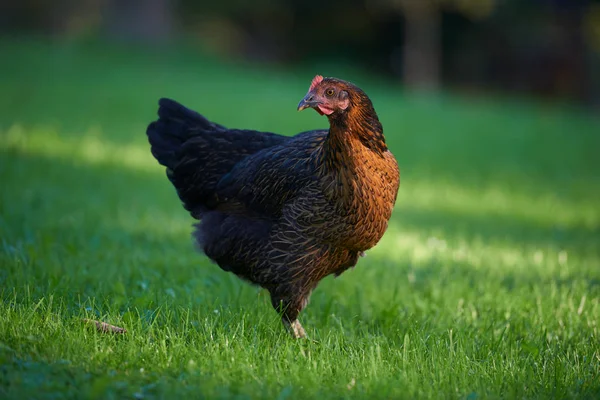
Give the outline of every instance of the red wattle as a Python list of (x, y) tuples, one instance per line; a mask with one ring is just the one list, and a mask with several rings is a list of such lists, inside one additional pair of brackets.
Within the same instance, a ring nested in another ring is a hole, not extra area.
[(325, 114), (326, 115), (331, 115), (333, 112), (333, 110), (323, 105), (319, 105), (318, 104), (317, 109), (321, 115)]

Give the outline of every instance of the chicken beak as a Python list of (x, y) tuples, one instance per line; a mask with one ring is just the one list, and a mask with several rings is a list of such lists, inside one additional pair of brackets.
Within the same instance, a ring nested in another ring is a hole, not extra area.
[(314, 95), (311, 93), (309, 93), (299, 102), (297, 110), (301, 111), (307, 108), (314, 107), (318, 104), (314, 99)]

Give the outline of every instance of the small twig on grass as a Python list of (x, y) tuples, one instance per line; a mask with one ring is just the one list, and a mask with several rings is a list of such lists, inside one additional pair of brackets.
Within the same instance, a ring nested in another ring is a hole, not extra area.
[(127, 332), (125, 328), (123, 328), (109, 324), (105, 322), (88, 319), (83, 319), (83, 321), (88, 324), (92, 324), (95, 326), (96, 330), (102, 333), (104, 333), (123, 334)]

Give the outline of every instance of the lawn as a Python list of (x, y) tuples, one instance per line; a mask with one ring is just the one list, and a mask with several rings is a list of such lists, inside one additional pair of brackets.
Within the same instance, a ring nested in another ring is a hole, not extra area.
[[(226, 63), (184, 50), (144, 50), (88, 44), (3, 40), (0, 46), (0, 399), (145, 398), (600, 398), (600, 118), (573, 107), (518, 99), (472, 98), (449, 94), (432, 97), (407, 95), (401, 88), (346, 68), (307, 65), (293, 70)], [(355, 268), (336, 279), (324, 279), (300, 318), (311, 340), (295, 341), (284, 330), (265, 293), (238, 280), (195, 252), (190, 237), (192, 218), (184, 211), (162, 169), (150, 155), (144, 128), (155, 116), (159, 96), (172, 97), (226, 126), (291, 133), (327, 125), (316, 113), (294, 111), (315, 72), (353, 80), (370, 95), (384, 125), (387, 141), (400, 163), (402, 180), (396, 208), (386, 236)], [(127, 328), (126, 335), (101, 334), (82, 322), (87, 317)]]

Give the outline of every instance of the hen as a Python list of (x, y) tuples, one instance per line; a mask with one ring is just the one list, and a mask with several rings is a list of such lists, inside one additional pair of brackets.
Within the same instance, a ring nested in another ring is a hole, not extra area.
[(298, 111), (311, 107), (329, 119), (330, 128), (299, 133), (292, 137), (250, 130), (227, 129), (169, 99), (159, 100), (158, 120), (148, 125), (147, 134), (154, 157), (163, 165), (184, 206), (200, 223), (195, 225), (195, 237), (198, 247), (221, 268), (268, 290), (274, 308), (281, 313), (283, 323), (296, 338), (305, 337), (305, 332), (297, 317), (307, 303), (311, 292), (323, 278), (331, 274), (339, 275), (357, 263), (359, 257), (378, 242), (386, 230), (394, 205), (399, 185), (399, 172), (396, 160), (386, 146), (382, 126), (370, 100), (363, 91), (351, 83), (339, 79), (316, 76), (312, 81), (308, 92), (298, 105)]

